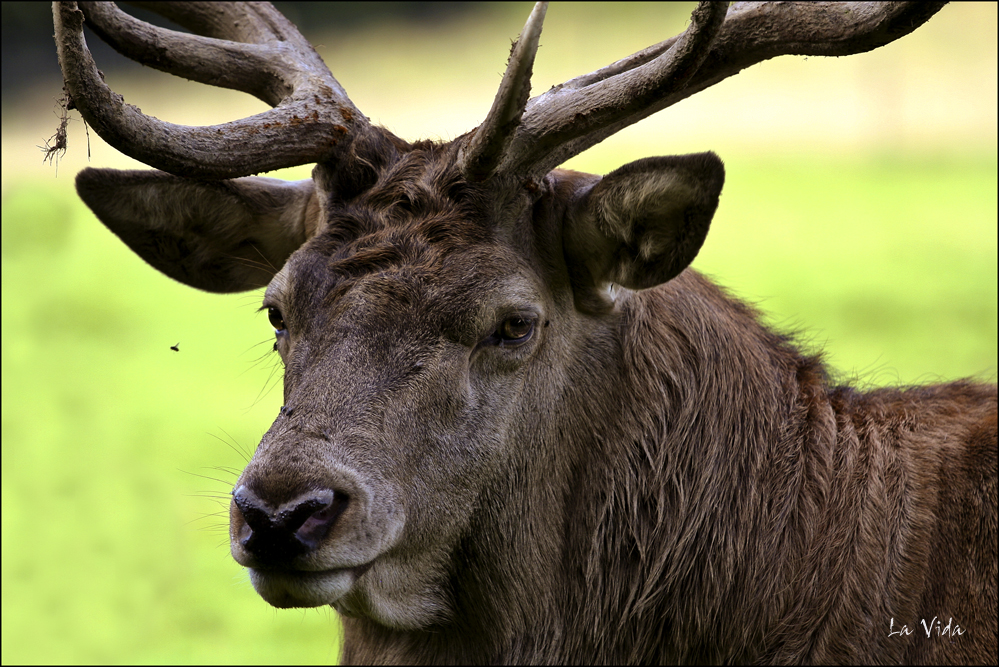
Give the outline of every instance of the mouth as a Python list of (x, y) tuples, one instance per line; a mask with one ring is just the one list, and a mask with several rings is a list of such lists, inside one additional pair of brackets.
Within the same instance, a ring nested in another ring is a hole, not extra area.
[(262, 569), (249, 568), (250, 580), (258, 594), (267, 602), (277, 608), (317, 607), (333, 604), (347, 593), (361, 576), (374, 564), (368, 563), (357, 567), (314, 571)]

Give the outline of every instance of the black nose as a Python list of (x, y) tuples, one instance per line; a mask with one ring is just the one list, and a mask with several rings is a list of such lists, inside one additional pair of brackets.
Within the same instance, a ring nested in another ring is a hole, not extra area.
[(243, 484), (232, 492), (233, 502), (243, 520), (242, 525), (237, 527), (237, 536), (241, 545), (264, 566), (280, 566), (319, 547), (348, 504), (347, 496), (329, 489), (311, 490), (275, 508)]

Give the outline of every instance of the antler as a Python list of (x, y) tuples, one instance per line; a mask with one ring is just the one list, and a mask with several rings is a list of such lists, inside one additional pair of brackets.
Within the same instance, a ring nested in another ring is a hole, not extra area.
[[(332, 159), (370, 126), (368, 119), (356, 108), (311, 45), (288, 20), (269, 3), (138, 3), (199, 34), (191, 35), (157, 27), (127, 15), (110, 2), (54, 2), (53, 9), (56, 42), (66, 88), (74, 104), (96, 132), (118, 150), (146, 164), (182, 176), (209, 179), (233, 178), (275, 169)], [(128, 104), (105, 84), (87, 47), (82, 30), (84, 18), (97, 34), (123, 55), (160, 70), (200, 82), (250, 93), (276, 108), (269, 111), (222, 125), (199, 127), (175, 125), (143, 114), (138, 108)]]
[[(939, 2), (841, 3), (827, 2), (741, 2), (726, 10), (726, 2), (699, 2), (686, 32), (616, 62), (600, 70), (568, 81), (526, 102), (515, 112), (508, 111), (516, 97), (526, 97), (535, 50), (521, 49), (521, 42), (537, 43), (542, 25), (533, 12), (512, 56), (492, 110), (508, 109), (503, 115), (491, 112), (486, 122), (471, 135), (462, 168), (469, 180), (483, 180), (495, 173), (515, 174), (534, 179), (620, 130), (754, 64), (779, 55), (813, 55), (844, 56), (868, 51), (893, 41), (915, 30), (947, 3)], [(517, 84), (506, 81), (517, 72), (524, 73)]]
[(473, 181), (483, 181), (492, 174), (513, 136), (513, 132), (519, 124), (530, 94), (530, 79), (544, 19), (547, 9), (548, 2), (537, 2), (519, 39), (513, 46), (507, 68), (492, 107), (485, 120), (473, 133), (469, 146), (460, 156), (466, 178)]

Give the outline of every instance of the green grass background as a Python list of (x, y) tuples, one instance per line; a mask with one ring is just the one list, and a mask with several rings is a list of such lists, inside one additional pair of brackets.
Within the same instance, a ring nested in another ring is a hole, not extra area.
[[(55, 130), (56, 81), (14, 100), (4, 99), (2, 238), (2, 662), (11, 663), (335, 662), (339, 625), (332, 610), (273, 610), (258, 597), (228, 552), (226, 498), (232, 483), (281, 404), (280, 370), (265, 315), (256, 312), (261, 293), (227, 296), (199, 293), (151, 270), (102, 227), (75, 196), (71, 178), (86, 165), (140, 168), (90, 135), (76, 122), (71, 125), (70, 151), (57, 168), (42, 164), (36, 147)], [(867, 386), (938, 381), (969, 376), (996, 381), (996, 6), (991, 3), (948, 6), (924, 28), (886, 49), (844, 59), (786, 58), (763, 64), (627, 130), (571, 161), (574, 168), (601, 173), (645, 156), (715, 149), (727, 162), (727, 183), (712, 230), (695, 266), (764, 310), (768, 322), (799, 334), (810, 349), (822, 348), (839, 377)], [(477, 125), (487, 110), (514, 38), (530, 8), (517, 2), (434, 24), (381, 23), (355, 31), (309, 36), (360, 109), (406, 138), (451, 138)], [(535, 91), (591, 70), (684, 29), (687, 7), (571, 4), (552, 6), (535, 73)], [(144, 111), (178, 123), (209, 124), (255, 113), (264, 107), (246, 96), (151, 74), (108, 82)], [(307, 178), (308, 167), (282, 173), (282, 177)]]

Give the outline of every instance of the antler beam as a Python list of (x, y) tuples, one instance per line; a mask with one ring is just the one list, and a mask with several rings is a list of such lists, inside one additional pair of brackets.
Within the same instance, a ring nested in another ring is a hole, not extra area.
[[(285, 167), (330, 160), (370, 127), (368, 119), (356, 108), (310, 44), (285, 17), (268, 3), (147, 3), (150, 9), (206, 36), (190, 35), (153, 26), (123, 13), (111, 3), (56, 2), (53, 6), (57, 48), (67, 91), (85, 119), (99, 135), (118, 150), (149, 165), (182, 176), (207, 179), (233, 178)], [(230, 123), (201, 127), (176, 125), (145, 115), (105, 85), (83, 37), (84, 20), (106, 41), (124, 55), (157, 69), (193, 80), (247, 92), (276, 107), (269, 111)]]
[(868, 51), (889, 43), (915, 30), (947, 3), (939, 2), (841, 3), (831, 2), (742, 2), (725, 11), (727, 3), (701, 2), (693, 13), (687, 31), (599, 70), (569, 81), (529, 100), (506, 141), (504, 154), (496, 160), (493, 171), (536, 178), (620, 130), (754, 64), (781, 55), (813, 55), (842, 56)]

